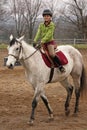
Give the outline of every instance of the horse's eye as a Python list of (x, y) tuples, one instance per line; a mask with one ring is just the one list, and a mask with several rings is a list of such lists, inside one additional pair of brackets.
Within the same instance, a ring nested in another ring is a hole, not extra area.
[(16, 50), (19, 50), (19, 48), (16, 48)]

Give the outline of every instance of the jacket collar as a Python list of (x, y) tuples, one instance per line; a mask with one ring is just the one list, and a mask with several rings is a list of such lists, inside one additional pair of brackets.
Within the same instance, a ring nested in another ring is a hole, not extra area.
[(44, 24), (46, 27), (50, 25), (51, 21), (46, 22), (45, 20)]

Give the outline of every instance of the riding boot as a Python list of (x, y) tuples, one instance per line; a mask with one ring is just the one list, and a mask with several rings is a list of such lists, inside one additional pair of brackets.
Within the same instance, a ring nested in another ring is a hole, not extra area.
[(53, 62), (57, 64), (59, 69), (61, 72), (65, 72), (65, 70), (63, 66), (62, 66), (60, 61), (58, 57), (56, 56), (54, 57), (53, 58)]

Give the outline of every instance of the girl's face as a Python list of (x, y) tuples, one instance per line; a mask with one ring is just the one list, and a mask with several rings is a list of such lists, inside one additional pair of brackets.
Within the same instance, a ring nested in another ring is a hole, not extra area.
[(45, 22), (47, 22), (51, 21), (51, 16), (49, 15), (44, 15), (43, 17)]

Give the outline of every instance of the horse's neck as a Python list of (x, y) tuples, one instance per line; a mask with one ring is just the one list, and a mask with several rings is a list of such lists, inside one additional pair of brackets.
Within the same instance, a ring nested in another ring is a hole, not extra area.
[(28, 45), (25, 41), (22, 41), (22, 47), (23, 51), (22, 49), (23, 53), (22, 51), (23, 55), (23, 59), (24, 59), (31, 55), (35, 50), (32, 46)]
[[(41, 55), (39, 51), (36, 51), (34, 48), (23, 41), (22, 46), (23, 47), (23, 50), (22, 50), (23, 52), (22, 51), (23, 59), (22, 59), (22, 63), (26, 70), (26, 68), (31, 70), (32, 69), (35, 68), (35, 67), (38, 68), (41, 64), (44, 64)], [(35, 52), (36, 51), (36, 52)], [(35, 53), (34, 52), (35, 52)], [(33, 53), (34, 53), (34, 54)], [(27, 58), (27, 59), (26, 58)], [(25, 60), (26, 59), (26, 60)]]

